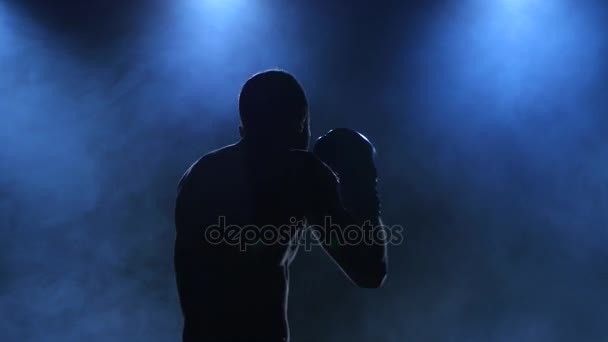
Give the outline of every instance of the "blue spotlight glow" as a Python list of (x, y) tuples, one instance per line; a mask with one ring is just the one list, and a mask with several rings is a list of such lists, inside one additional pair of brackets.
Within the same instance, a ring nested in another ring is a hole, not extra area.
[[(263, 2), (240, 0), (221, 1), (177, 0), (170, 6), (171, 13), (162, 19), (167, 21), (160, 26), (157, 21), (151, 27), (149, 39), (142, 48), (154, 56), (155, 70), (165, 73), (166, 77), (176, 82), (174, 88), (181, 98), (196, 97), (201, 105), (212, 108), (207, 117), (203, 118), (197, 113), (182, 111), (180, 115), (191, 115), (199, 120), (208, 120), (218, 113), (233, 112), (235, 108), (219, 108), (223, 106), (234, 106), (237, 90), (241, 87), (243, 80), (256, 71), (275, 67), (290, 68), (284, 61), (297, 61), (303, 54), (293, 55), (293, 38), (287, 37), (288, 31), (277, 27), (279, 18), (276, 14), (280, 7), (270, 7)], [(237, 115), (227, 117), (231, 120), (237, 120)], [(226, 115), (214, 119), (227, 120)], [(207, 98), (202, 98), (200, 94), (207, 94)]]
[(502, 0), (498, 1), (498, 6), (502, 5), (504, 9), (511, 10), (524, 9), (527, 7), (533, 6), (538, 1), (534, 0)]
[[(482, 112), (504, 113), (501, 118), (513, 118), (518, 107), (523, 107), (530, 102), (542, 106), (541, 98), (558, 98), (568, 106), (575, 104), (601, 60), (598, 53), (602, 43), (597, 27), (589, 8), (582, 4), (575, 6), (562, 1), (513, 0), (491, 1), (472, 0), (463, 2), (445, 12), (451, 13), (435, 23), (436, 29), (427, 40), (431, 45), (427, 47), (433, 54), (429, 60), (432, 89), (447, 91), (442, 95), (445, 100), (460, 102), (469, 97), (479, 99), (491, 106)], [(571, 93), (562, 92), (566, 85), (572, 88)], [(437, 77), (439, 84), (433, 82), (432, 77)]]

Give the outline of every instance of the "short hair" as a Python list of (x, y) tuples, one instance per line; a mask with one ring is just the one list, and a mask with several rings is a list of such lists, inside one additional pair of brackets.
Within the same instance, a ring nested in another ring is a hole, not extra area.
[(264, 131), (301, 126), (308, 114), (308, 102), (304, 90), (294, 76), (284, 70), (272, 69), (255, 74), (245, 82), (239, 96), (239, 109), (242, 126), (245, 130)]

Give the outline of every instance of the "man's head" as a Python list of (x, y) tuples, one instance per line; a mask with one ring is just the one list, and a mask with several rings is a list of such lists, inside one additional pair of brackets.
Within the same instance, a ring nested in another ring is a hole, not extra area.
[(239, 109), (241, 121), (240, 131), (242, 137), (250, 140), (297, 149), (306, 149), (309, 143), (310, 133), (308, 115), (308, 103), (304, 90), (294, 76), (282, 70), (269, 70), (254, 75), (244, 84), (239, 97)]

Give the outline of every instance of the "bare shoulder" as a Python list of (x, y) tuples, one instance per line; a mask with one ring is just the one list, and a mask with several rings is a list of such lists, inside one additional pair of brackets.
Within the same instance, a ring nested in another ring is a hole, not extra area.
[(237, 149), (236, 144), (232, 144), (212, 151), (205, 154), (193, 163), (185, 172), (182, 176), (179, 182), (179, 188), (193, 179), (200, 179), (223, 168), (223, 164), (230, 159), (235, 154)]
[(312, 152), (303, 150), (291, 150), (290, 153), (292, 159), (293, 157), (294, 162), (301, 171), (307, 173), (313, 180), (317, 181), (333, 183), (337, 182), (337, 177), (329, 167), (315, 155)]

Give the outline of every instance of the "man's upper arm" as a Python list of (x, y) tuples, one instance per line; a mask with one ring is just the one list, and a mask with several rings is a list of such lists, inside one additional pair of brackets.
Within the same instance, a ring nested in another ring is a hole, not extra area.
[(205, 184), (207, 176), (205, 176), (206, 173), (199, 160), (187, 170), (179, 181), (174, 213), (175, 219), (175, 224), (178, 236), (182, 235), (190, 237), (200, 232), (201, 225), (205, 215), (206, 210), (209, 206), (208, 193), (209, 189)]

